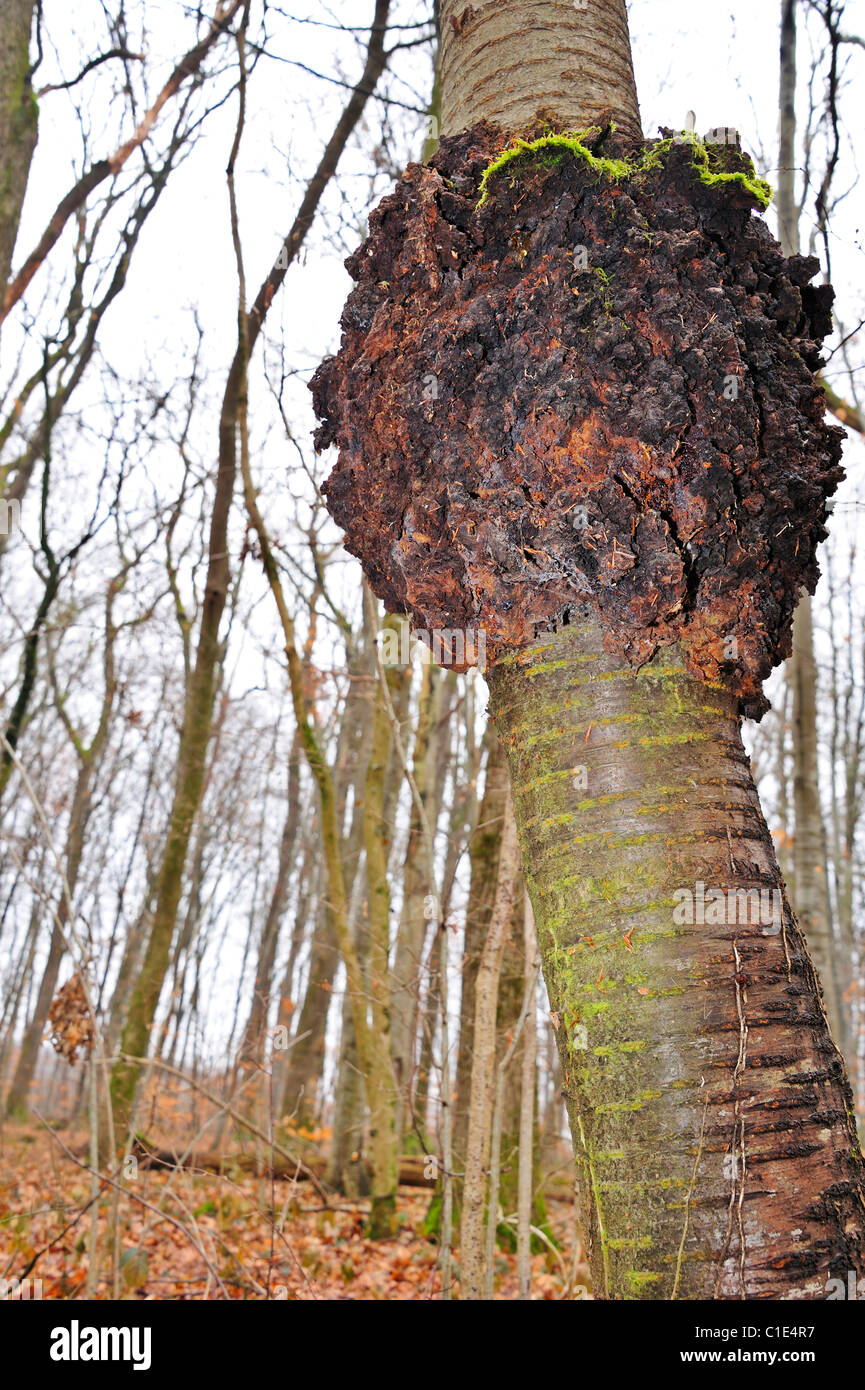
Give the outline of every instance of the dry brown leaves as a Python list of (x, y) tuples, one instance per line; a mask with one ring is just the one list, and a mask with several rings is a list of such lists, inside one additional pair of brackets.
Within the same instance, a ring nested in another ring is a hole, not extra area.
[(55, 1050), (71, 1064), (77, 1062), (79, 1049), (89, 1055), (93, 1041), (93, 1024), (80, 974), (76, 972), (60, 989), (54, 999), (49, 1011), (50, 1041)]
[[(119, 1201), (120, 1247), (119, 1292), (135, 1300), (381, 1300), (420, 1301), (438, 1298), (440, 1290), (436, 1243), (422, 1233), (430, 1195), (403, 1191), (398, 1202), (401, 1231), (392, 1241), (372, 1242), (363, 1233), (368, 1204), (333, 1197), (333, 1209), (325, 1209), (310, 1187), (243, 1176), (158, 1172), (141, 1168), (121, 1178), (126, 1190)], [(0, 1173), (0, 1277), (14, 1282), (38, 1253), (30, 1278), (41, 1280), (42, 1299), (74, 1300), (87, 1297), (90, 1175), (68, 1160), (50, 1134), (19, 1126), (6, 1135)], [(549, 1254), (533, 1255), (533, 1298), (561, 1300), (566, 1282), (558, 1261)], [(105, 1183), (99, 1205), (99, 1241), (103, 1259), (95, 1297), (110, 1300), (112, 1288), (107, 1252), (112, 1189)], [(574, 1214), (572, 1203), (555, 1197), (549, 1203), (550, 1225), (560, 1241), (563, 1266), (570, 1269)], [(516, 1260), (512, 1253), (497, 1253), (495, 1298), (505, 1300), (517, 1298)], [(156, 1216), (143, 1201), (173, 1217), (178, 1226)], [(63, 1142), (75, 1148), (76, 1140), (64, 1133)]]

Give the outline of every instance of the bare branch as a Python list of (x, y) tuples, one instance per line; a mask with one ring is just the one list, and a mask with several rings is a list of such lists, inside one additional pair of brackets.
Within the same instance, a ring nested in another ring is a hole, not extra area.
[(92, 191), (108, 178), (117, 174), (132, 154), (148, 137), (162, 108), (178, 91), (186, 79), (199, 70), (206, 56), (241, 7), (243, 0), (229, 0), (228, 6), (221, 0), (206, 35), (179, 63), (142, 119), (131, 138), (118, 148), (112, 156), (91, 166), (59, 203), (40, 240), (6, 288), (0, 318), (1, 324), (27, 289), (30, 282), (60, 237), (69, 219), (86, 201)]

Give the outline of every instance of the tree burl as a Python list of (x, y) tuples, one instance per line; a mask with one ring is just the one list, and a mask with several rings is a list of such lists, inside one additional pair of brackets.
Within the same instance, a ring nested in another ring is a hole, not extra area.
[(550, 133), (516, 147), (500, 129), (485, 123), (443, 142), (428, 165), (413, 164), (371, 215), (369, 237), (346, 264), (356, 283), (343, 312), (340, 353), (322, 364), (311, 383), (318, 416), (317, 448), (338, 445), (338, 461), (325, 486), (328, 506), (378, 597), (425, 629), (484, 629), (488, 658), (527, 645), (589, 602), (599, 613), (610, 649), (639, 666), (664, 644), (680, 643), (693, 673), (737, 690), (743, 714), (759, 716), (767, 706), (760, 687), (772, 667), (789, 653), (792, 616), (800, 589), (817, 585), (816, 547), (825, 536), (826, 500), (839, 483), (842, 430), (824, 424), (824, 393), (815, 378), (834, 292), (809, 283), (819, 267), (816, 258), (786, 257), (755, 209), (766, 200), (749, 160), (734, 145), (707, 145), (683, 135), (635, 146), (605, 124), (570, 140)]

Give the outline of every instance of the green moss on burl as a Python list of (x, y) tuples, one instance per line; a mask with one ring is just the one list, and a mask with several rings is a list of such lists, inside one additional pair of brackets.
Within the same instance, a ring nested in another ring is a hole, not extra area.
[(674, 143), (687, 143), (691, 150), (691, 164), (698, 179), (709, 187), (736, 184), (744, 188), (765, 212), (773, 198), (773, 190), (768, 183), (744, 171), (728, 172), (718, 167), (719, 161), (706, 144), (690, 132), (684, 132), (679, 136), (658, 141), (633, 160), (598, 157), (583, 143), (588, 136), (599, 131), (600, 127), (591, 127), (586, 130), (572, 133), (548, 134), (531, 141), (518, 139), (490, 162), (481, 178), (479, 208), (489, 200), (491, 181), (511, 166), (516, 166), (513, 171), (517, 176), (520, 164), (548, 170), (558, 164), (568, 155), (584, 163), (601, 177), (607, 177), (617, 182), (626, 179), (636, 179), (663, 168)]

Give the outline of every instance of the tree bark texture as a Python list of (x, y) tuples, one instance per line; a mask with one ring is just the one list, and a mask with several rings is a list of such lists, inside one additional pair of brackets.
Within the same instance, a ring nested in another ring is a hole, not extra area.
[(536, 0), (532, 3), (505, 3), (495, 0), (466, 5), (463, 0), (441, 0), (442, 132), (450, 135), (486, 117), (512, 131), (520, 131), (551, 112), (571, 130), (590, 126), (603, 109), (613, 107), (622, 132), (639, 138), (641, 129), (633, 72), (625, 0), (591, 0), (581, 9), (570, 0)]
[[(741, 740), (735, 699), (725, 688), (689, 676), (675, 648), (665, 650), (638, 672), (606, 654), (597, 621), (587, 613), (577, 623), (496, 664), (489, 674), (492, 712), (508, 754), (524, 863), (557, 1032), (596, 1295), (607, 1298), (822, 1298), (828, 1277), (865, 1269), (865, 1195), (849, 1085), (828, 1029), (816, 975), (788, 904)], [(682, 922), (680, 889), (699, 895), (699, 884), (725, 892), (724, 921)], [(777, 924), (743, 911), (735, 890), (777, 890), (783, 907)]]
[(0, 16), (0, 294), (8, 282), (30, 167), (37, 140), (38, 110), (31, 86), (29, 48), (35, 0), (4, 0)]

